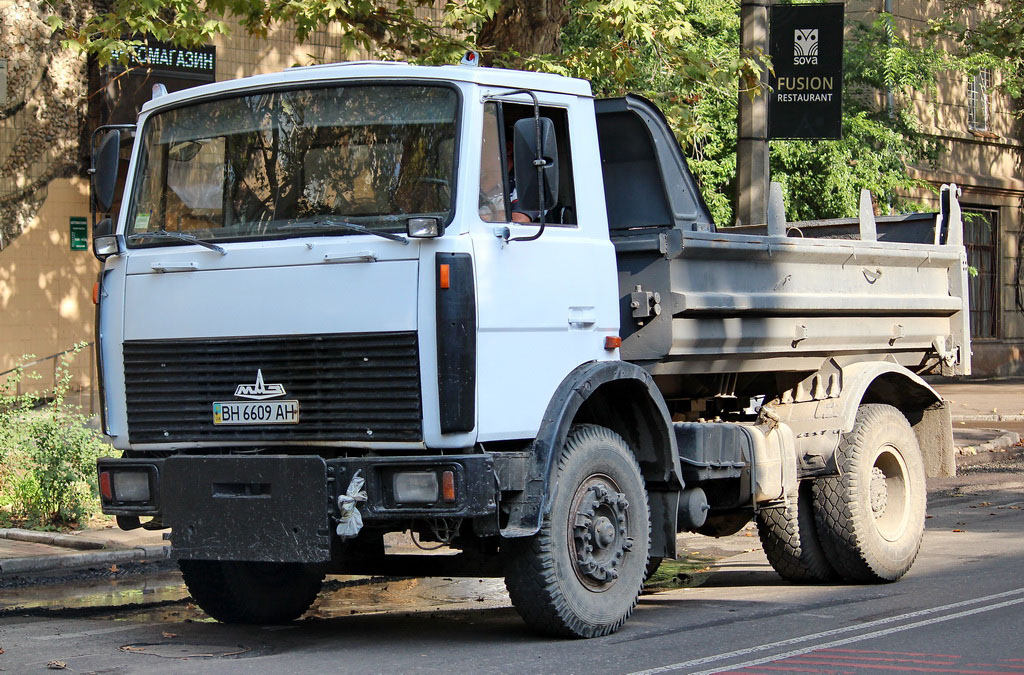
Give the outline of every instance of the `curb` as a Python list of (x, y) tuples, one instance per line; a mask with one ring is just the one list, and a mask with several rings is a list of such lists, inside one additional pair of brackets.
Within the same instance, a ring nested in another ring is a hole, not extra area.
[(169, 547), (165, 545), (152, 545), (132, 548), (74, 554), (50, 555), (0, 559), (0, 575), (36, 572), (57, 569), (68, 569), (91, 566), (108, 565), (125, 562), (145, 560), (160, 560), (169, 558)]
[(1024, 414), (971, 414), (969, 415), (951, 415), (951, 422), (1024, 422)]
[(106, 545), (102, 542), (83, 539), (77, 536), (55, 533), (35, 531), (16, 528), (2, 528), (0, 532), (0, 538), (82, 550), (105, 549)]
[(956, 454), (961, 457), (978, 455), (979, 453), (1005, 450), (1014, 446), (1021, 442), (1020, 434), (1013, 432), (1004, 432), (1003, 435), (975, 446), (964, 446), (956, 448)]

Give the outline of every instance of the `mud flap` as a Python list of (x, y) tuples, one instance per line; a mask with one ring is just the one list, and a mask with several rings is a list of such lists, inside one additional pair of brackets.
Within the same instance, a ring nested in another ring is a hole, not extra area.
[(171, 527), (172, 557), (181, 559), (316, 563), (330, 560), (330, 537), (326, 469), (325, 460), (316, 456), (174, 456), (165, 460), (162, 485), (176, 487), (163, 493), (164, 522)]

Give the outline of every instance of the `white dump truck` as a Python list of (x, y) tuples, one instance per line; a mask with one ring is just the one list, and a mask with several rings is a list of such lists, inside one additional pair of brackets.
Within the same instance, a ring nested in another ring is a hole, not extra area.
[[(211, 616), (226, 622), (271, 623), (299, 618), (313, 601), (326, 574), (504, 575), (513, 604), (528, 624), (547, 634), (590, 638), (616, 631), (631, 614), (648, 570), (675, 554), (678, 531), (725, 536), (756, 520), (767, 557), (781, 576), (798, 582), (898, 580), (912, 566), (925, 530), (925, 475), (953, 471), (949, 408), (921, 374), (967, 374), (970, 362), (965, 255), (955, 185), (943, 188), (941, 213), (876, 219), (866, 203), (859, 221), (787, 226), (777, 199), (764, 232), (716, 229), (679, 147), (658, 108), (638, 96), (596, 101), (587, 82), (553, 75), (466, 66), (419, 67), (395, 63), (348, 63), (294, 69), (153, 96), (132, 129), (101, 128), (94, 158), (94, 252), (102, 260), (97, 319), (104, 430), (122, 456), (98, 461), (103, 510), (125, 528), (165, 529), (192, 596)], [(407, 530), (424, 547), (448, 545), (450, 556), (389, 553), (383, 535)], [(112, 219), (119, 146), (133, 137), (122, 201)]]

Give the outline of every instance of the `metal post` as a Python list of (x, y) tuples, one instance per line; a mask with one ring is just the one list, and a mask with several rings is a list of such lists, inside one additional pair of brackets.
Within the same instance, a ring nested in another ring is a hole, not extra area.
[[(741, 91), (739, 95), (739, 122), (737, 152), (737, 201), (736, 220), (743, 225), (767, 223), (767, 204), (770, 176), (767, 131), (767, 94), (763, 93), (752, 100), (741, 82)], [(767, 55), (768, 49), (768, 6), (773, 0), (743, 0), (741, 7), (741, 50), (745, 53), (753, 53), (759, 48)], [(768, 73), (763, 72), (761, 83), (766, 93), (768, 82)]]

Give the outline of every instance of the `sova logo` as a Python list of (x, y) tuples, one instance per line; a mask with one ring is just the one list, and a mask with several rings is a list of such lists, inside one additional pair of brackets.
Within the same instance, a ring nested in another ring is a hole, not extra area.
[(794, 39), (794, 65), (817, 65), (818, 61), (818, 29), (796, 29)]

